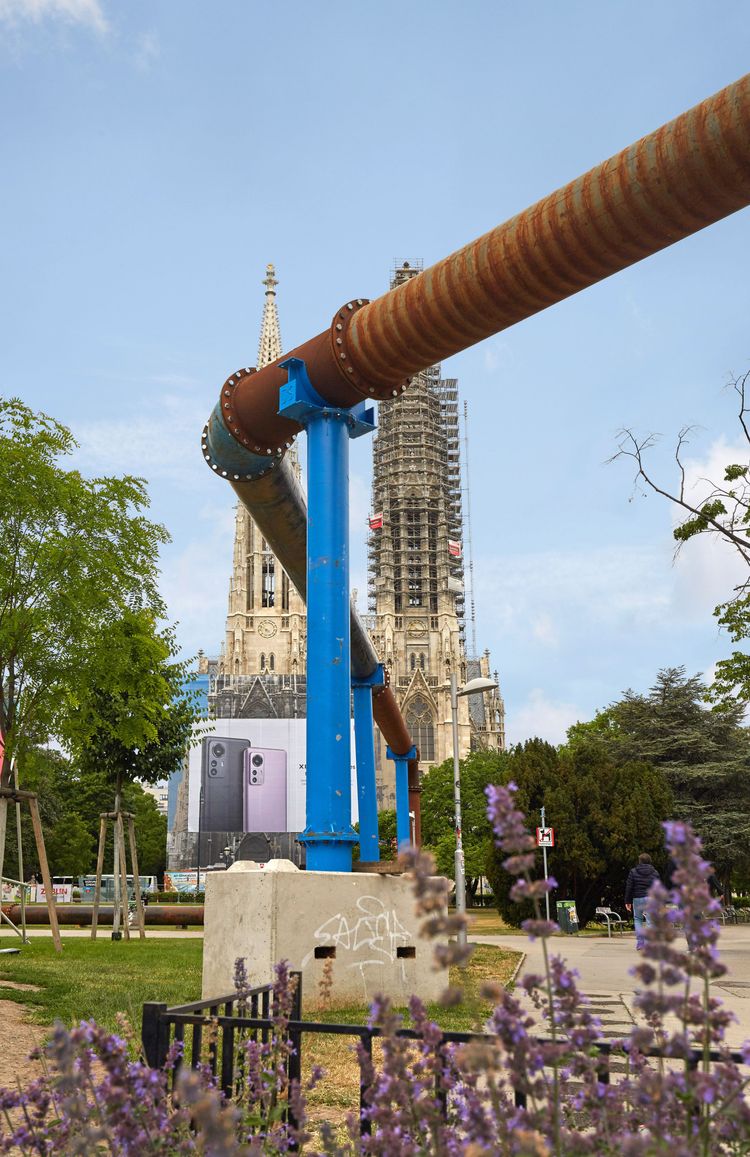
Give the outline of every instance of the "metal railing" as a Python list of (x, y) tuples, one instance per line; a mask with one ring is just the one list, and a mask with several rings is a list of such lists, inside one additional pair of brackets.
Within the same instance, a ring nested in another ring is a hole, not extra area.
[(31, 893), (32, 885), (28, 883), (3, 876), (0, 880), (0, 896), (1, 898), (3, 885), (9, 884), (16, 888), (20, 889), (21, 927), (17, 926), (3, 909), (2, 905), (5, 901), (0, 904), (0, 921), (4, 922), (21, 938), (22, 944), (30, 943), (26, 932), (26, 915), (27, 891)]
[[(253, 988), (244, 999), (249, 1015), (233, 1013), (235, 1006), (241, 1003), (238, 993), (169, 1008), (161, 1003), (147, 1003), (143, 1006), (142, 1041), (145, 1058), (151, 1067), (160, 1068), (165, 1064), (172, 1041), (183, 1041), (184, 1054), (173, 1070), (173, 1082), (182, 1064), (189, 1063), (192, 1068), (207, 1063), (225, 1096), (231, 1099), (240, 1075), (237, 1071), (237, 1043), (244, 1038), (267, 1042), (277, 1026), (272, 1017), (273, 984)], [(300, 972), (291, 974), (295, 985), (291, 1016), (285, 1027), (285, 1038), (291, 1045), (286, 1063), (286, 1072), (289, 1083), (301, 1080), (304, 1035), (322, 1034), (358, 1038), (368, 1060), (372, 1063), (373, 1041), (384, 1035), (380, 1027), (308, 1021), (301, 1020), (302, 989)], [(596, 1053), (596, 1077), (601, 1084), (609, 1085), (611, 1076), (610, 1058), (620, 1056), (628, 1060), (627, 1044), (601, 1039), (590, 1046)], [(694, 1072), (707, 1059), (712, 1063), (727, 1061), (727, 1055), (711, 1049), (707, 1057), (697, 1045), (686, 1058), (676, 1058), (663, 1050), (653, 1048), (643, 1052), (648, 1058), (678, 1060)], [(490, 1034), (445, 1030), (435, 1048), (441, 1059), (449, 1046), (474, 1042), (491, 1043), (497, 1039)], [(361, 1079), (359, 1091), (360, 1134), (365, 1135), (372, 1131), (368, 1115), (368, 1085)], [(438, 1071), (435, 1080), (435, 1093), (445, 1119), (448, 1114), (448, 1089)], [(420, 1041), (424, 1038), (417, 1030), (401, 1028), (393, 1035), (405, 1040)], [(537, 1044), (564, 1048), (568, 1041), (539, 1036)], [(515, 1106), (526, 1108), (526, 1093), (517, 1087), (514, 1091)], [(742, 1053), (733, 1051), (728, 1054), (736, 1064), (747, 1067)], [(292, 1109), (287, 1105), (287, 1121), (294, 1123)], [(191, 1039), (186, 1044), (185, 1031), (192, 1027)]]

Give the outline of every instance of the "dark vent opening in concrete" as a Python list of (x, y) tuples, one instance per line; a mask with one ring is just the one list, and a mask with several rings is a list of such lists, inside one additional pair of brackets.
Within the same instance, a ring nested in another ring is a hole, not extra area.
[(319, 959), (336, 958), (336, 948), (332, 946), (319, 946), (314, 949), (314, 958)]
[(403, 958), (414, 959), (416, 956), (416, 948), (413, 946), (398, 946), (396, 952), (397, 958)]

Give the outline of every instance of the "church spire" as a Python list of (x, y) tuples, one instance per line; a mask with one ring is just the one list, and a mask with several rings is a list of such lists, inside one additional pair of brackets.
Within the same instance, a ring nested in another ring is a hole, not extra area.
[(273, 264), (268, 264), (266, 268), (266, 277), (263, 283), (265, 287), (265, 300), (262, 321), (257, 364), (259, 370), (281, 357), (282, 353), (280, 330), (276, 305), (276, 287), (278, 282), (275, 276), (275, 268)]

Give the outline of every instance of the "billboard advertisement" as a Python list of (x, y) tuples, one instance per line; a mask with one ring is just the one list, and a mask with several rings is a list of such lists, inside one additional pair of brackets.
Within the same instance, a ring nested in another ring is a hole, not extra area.
[[(170, 873), (225, 866), (239, 858), (264, 862), (272, 858), (289, 858), (302, 867), (305, 851), (295, 838), (305, 829), (306, 764), (306, 721), (302, 719), (260, 719), (234, 718), (213, 720), (201, 726), (186, 762), (178, 791), (173, 825), (170, 829), (168, 867)], [(352, 822), (356, 822), (356, 769), (352, 762), (351, 775)]]

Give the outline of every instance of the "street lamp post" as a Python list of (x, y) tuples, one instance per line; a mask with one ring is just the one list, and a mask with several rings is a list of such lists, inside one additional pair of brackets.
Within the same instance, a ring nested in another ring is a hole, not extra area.
[[(451, 693), (452, 728), (453, 748), (454, 808), (456, 842), (455, 865), (456, 912), (465, 916), (466, 910), (465, 870), (462, 834), (461, 798), (458, 724), (458, 698), (464, 696), (495, 689), (499, 686), (495, 681), (482, 677), (472, 679), (459, 690), (457, 683), (456, 676), (452, 671), (450, 685)], [(468, 940), (465, 926), (458, 933), (458, 942), (463, 948)]]

